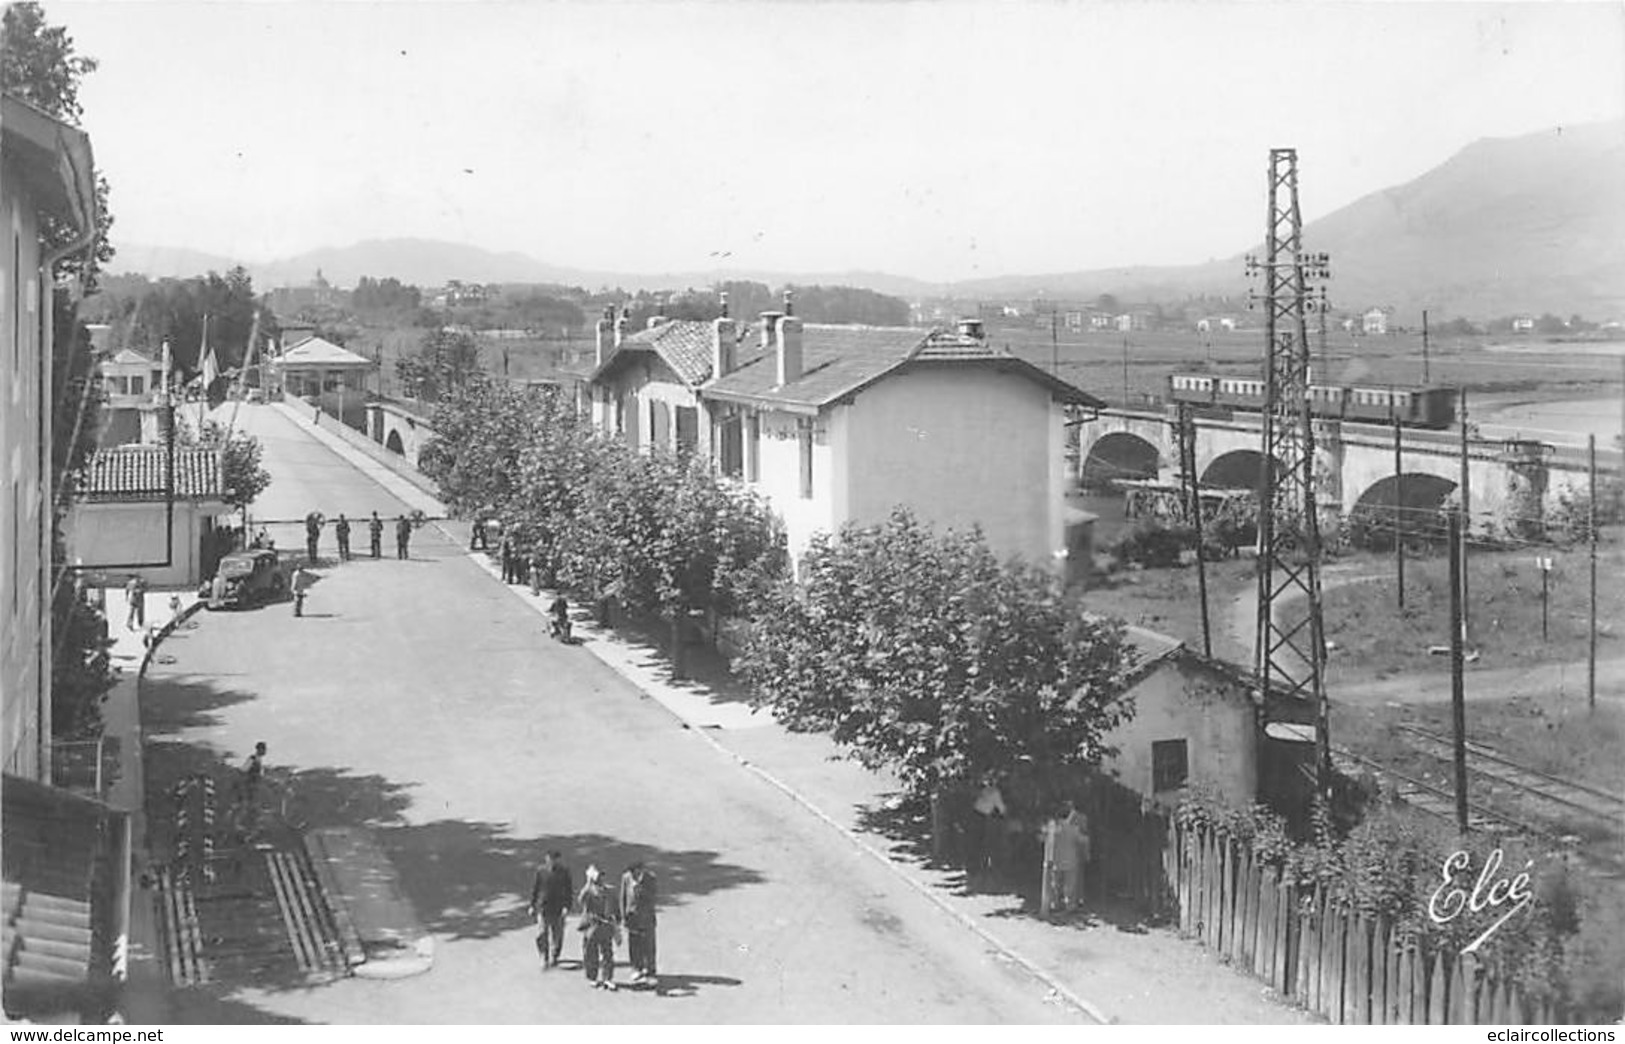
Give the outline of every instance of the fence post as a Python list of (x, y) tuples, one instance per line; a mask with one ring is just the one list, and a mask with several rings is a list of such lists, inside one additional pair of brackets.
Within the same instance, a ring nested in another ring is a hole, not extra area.
[(1280, 987), (1273, 975), (1273, 955), (1275, 943), (1275, 921), (1278, 896), (1275, 886), (1277, 874), (1274, 867), (1262, 866), (1259, 875), (1259, 891), (1260, 907), (1258, 919), (1258, 935), (1253, 964), (1254, 974), (1279, 991)]
[(1389, 932), (1386, 918), (1378, 915), (1373, 919), (1370, 946), (1370, 1025), (1386, 1025), (1390, 1023), (1389, 1012), (1389, 987), (1390, 965), (1388, 954)]
[(1318, 953), (1318, 933), (1315, 921), (1316, 899), (1310, 895), (1307, 903), (1299, 902), (1294, 904), (1294, 918), (1299, 927), (1296, 967), (1296, 984), (1294, 993), (1305, 1007), (1311, 1010), (1315, 1010), (1316, 983), (1318, 976), (1317, 959)]
[(1470, 958), (1459, 954), (1453, 954), (1452, 968), (1449, 980), (1446, 1014), (1446, 1025), (1469, 1025), (1472, 1019), (1471, 980), (1470, 972), (1464, 967)]
[(1278, 874), (1276, 903), (1275, 942), (1271, 973), (1272, 983), (1285, 995), (1292, 994), (1295, 982), (1295, 976), (1292, 947), (1296, 942), (1293, 931), (1296, 902), (1296, 888), (1291, 882), (1279, 880)]
[(1216, 949), (1219, 942), (1220, 892), (1221, 863), (1219, 842), (1216, 830), (1209, 828), (1204, 849), (1205, 872), (1204, 923), (1204, 943), (1211, 949)]
[(1343, 1024), (1342, 993), (1344, 934), (1344, 920), (1341, 910), (1336, 902), (1328, 898), (1322, 962), (1322, 990), (1325, 1012), (1329, 1020), (1337, 1024)]
[(1356, 1025), (1367, 1025), (1371, 1022), (1369, 1002), (1371, 989), (1370, 968), (1370, 946), (1368, 930), (1369, 924), (1363, 913), (1356, 911), (1349, 917), (1348, 938), (1345, 978), (1345, 1001), (1346, 1021)]
[(1432, 954), (1432, 969), (1429, 978), (1427, 1004), (1427, 1025), (1449, 1025), (1449, 1016), (1447, 1004), (1448, 984), (1448, 956), (1442, 949)]

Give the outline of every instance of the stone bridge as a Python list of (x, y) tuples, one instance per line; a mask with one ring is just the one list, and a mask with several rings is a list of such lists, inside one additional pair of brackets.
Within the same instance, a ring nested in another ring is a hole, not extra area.
[[(1401, 438), (1401, 469), (1396, 480), (1392, 427), (1382, 425), (1331, 421), (1315, 423), (1319, 505), (1329, 521), (1356, 512), (1392, 510), (1397, 502), (1406, 510), (1436, 512), (1456, 494), (1460, 476), (1460, 432), (1405, 428)], [(1584, 494), (1588, 484), (1585, 450), (1469, 438), (1468, 497), (1472, 528), (1477, 532), (1498, 531), (1520, 534), (1538, 531), (1545, 514), (1563, 494)], [(1113, 479), (1178, 480), (1179, 456), (1174, 409), (1163, 412), (1108, 410), (1079, 426), (1079, 482), (1098, 487)], [(1262, 462), (1260, 416), (1239, 412), (1223, 419), (1197, 417), (1196, 469), (1204, 486), (1245, 490), (1257, 486)], [(1619, 453), (1609, 453), (1609, 470), (1617, 470)]]
[(436, 434), (427, 421), (426, 412), (420, 406), (390, 399), (374, 398), (366, 406), (366, 430), (368, 436), (391, 452), (403, 456), (415, 469), (418, 465), (422, 448)]

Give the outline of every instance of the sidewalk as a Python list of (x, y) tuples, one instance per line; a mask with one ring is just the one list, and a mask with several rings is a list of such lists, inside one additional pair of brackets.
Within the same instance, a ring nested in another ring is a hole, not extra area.
[[(131, 888), (128, 957), (128, 976), (120, 1008), (125, 1023), (160, 1024), (171, 1022), (168, 976), (163, 966), (164, 953), (152, 892), (141, 885), (147, 870), (148, 849), (143, 740), (140, 712), (140, 682), (149, 658), (160, 656), (160, 641), (179, 629), (188, 629), (187, 619), (197, 609), (197, 593), (187, 590), (149, 592), (146, 598), (146, 632), (127, 629), (128, 604), (122, 587), (103, 590), (109, 635), (113, 642), (111, 657), (119, 678), (104, 700), (102, 711), (105, 735), (118, 740), (119, 772), (106, 797), (110, 807), (130, 813), (132, 840)], [(172, 594), (180, 596), (179, 612), (172, 612), (168, 603)], [(150, 633), (153, 638), (150, 649), (144, 640)]]
[[(1060, 999), (1101, 1022), (1273, 1024), (1311, 1023), (1312, 1016), (1276, 1001), (1260, 982), (1221, 963), (1207, 951), (1166, 929), (1116, 926), (1096, 917), (1080, 923), (1050, 924), (1026, 913), (1019, 896), (965, 893), (956, 874), (930, 868), (901, 843), (865, 826), (864, 820), (884, 815), (897, 788), (894, 782), (843, 757), (827, 736), (788, 733), (768, 713), (752, 711), (716, 654), (690, 649), (689, 680), (671, 681), (662, 645), (628, 631), (604, 631), (576, 614), (576, 641), (679, 719), (690, 732), (782, 792), (870, 857), (882, 862), (980, 939), (982, 946), (1040, 979)], [(432, 515), (445, 515), (444, 507), (408, 480), (293, 410), (286, 411), (290, 418), (406, 502)], [(510, 593), (543, 615), (553, 592), (533, 596), (526, 586), (506, 585)], [(465, 547), (467, 524), (433, 523)], [(488, 555), (471, 553), (469, 557), (500, 582), (500, 568)]]

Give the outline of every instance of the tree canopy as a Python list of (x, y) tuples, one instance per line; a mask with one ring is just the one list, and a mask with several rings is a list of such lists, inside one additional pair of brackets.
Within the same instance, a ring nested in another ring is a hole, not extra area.
[(757, 700), (791, 728), (827, 731), (867, 766), (892, 768), (912, 795), (927, 798), (942, 789), (996, 782), (1038, 812), (1050, 809), (1078, 770), (1096, 765), (1107, 752), (1103, 737), (1132, 711), (1123, 693), (1129, 653), (1117, 624), (1088, 618), (1064, 595), (1056, 578), (1027, 564), (998, 561), (979, 532), (935, 534), (901, 507), (881, 526), (845, 528), (837, 537), (817, 536), (801, 561), (799, 583), (780, 583), (762, 596), (738, 670), (751, 685)]

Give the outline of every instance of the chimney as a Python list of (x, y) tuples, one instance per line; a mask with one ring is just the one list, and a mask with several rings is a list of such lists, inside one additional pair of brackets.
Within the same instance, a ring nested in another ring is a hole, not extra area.
[(720, 313), (720, 317), (725, 319), (729, 317), (729, 295), (727, 290), (719, 290)]
[(614, 307), (606, 307), (601, 318), (596, 323), (596, 345), (595, 364), (601, 366), (610, 350), (615, 346), (616, 342), (614, 335)]
[(623, 342), (625, 335), (625, 331), (629, 323), (629, 312), (623, 308), (614, 323), (614, 345), (618, 348)]
[(802, 324), (800, 320), (790, 316), (784, 316), (777, 320), (777, 334), (775, 338), (777, 350), (777, 385), (782, 386), (795, 381), (802, 375)]
[(793, 290), (787, 286), (783, 292), (784, 315), (788, 317), (793, 315)]
[(764, 351), (773, 350), (777, 343), (777, 321), (783, 317), (783, 313), (775, 311), (763, 311), (761, 315), (761, 337), (760, 346)]
[(711, 373), (712, 379), (720, 378), (735, 369), (737, 336), (736, 323), (725, 314), (713, 322), (712, 368)]

